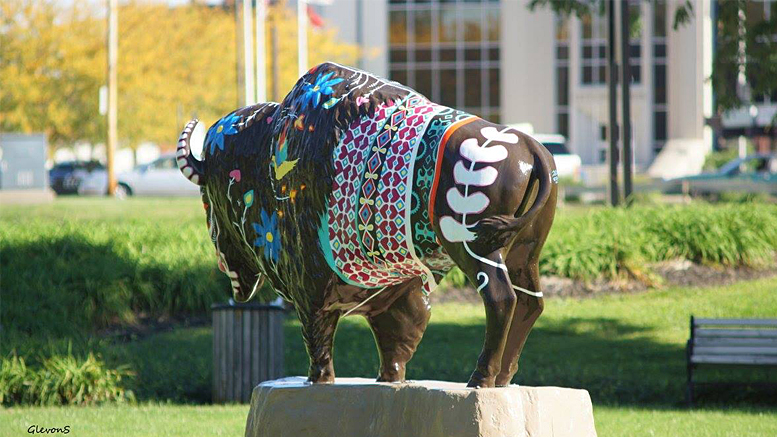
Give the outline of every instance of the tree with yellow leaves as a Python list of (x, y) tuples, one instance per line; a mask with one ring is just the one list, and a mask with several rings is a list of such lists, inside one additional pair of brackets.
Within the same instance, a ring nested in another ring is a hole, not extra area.
[[(144, 140), (168, 146), (174, 144), (185, 118), (196, 116), (207, 122), (214, 121), (237, 106), (236, 28), (233, 7), (213, 7), (194, 3), (175, 7), (157, 3), (130, 1), (119, 8), (118, 102), (120, 144), (134, 148)], [(0, 22), (0, 127), (3, 131), (46, 132), (52, 145), (70, 145), (77, 141), (104, 142), (105, 120), (98, 112), (98, 88), (105, 83), (106, 67), (104, 11), (82, 0), (75, 0), (69, 8), (54, 0), (7, 0), (2, 2)], [(279, 88), (282, 94), (297, 81), (296, 35), (297, 31), (295, 12), (281, 3), (270, 8), (267, 19), (278, 31)], [(309, 30), (310, 64), (329, 60), (353, 64), (357, 55), (357, 47), (338, 42), (333, 31)], [(268, 49), (267, 72), (269, 78), (273, 60)]]

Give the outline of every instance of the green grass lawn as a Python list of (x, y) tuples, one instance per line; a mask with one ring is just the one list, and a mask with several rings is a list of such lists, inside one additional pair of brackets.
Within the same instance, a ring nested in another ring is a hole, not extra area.
[[(70, 426), (71, 435), (79, 437), (104, 436), (140, 437), (243, 436), (248, 409), (248, 405), (202, 406), (159, 404), (143, 404), (136, 406), (108, 406), (88, 408), (71, 407), (19, 408), (0, 410), (0, 436), (14, 436), (25, 435), (29, 427), (35, 425), (48, 428)], [(597, 432), (600, 437), (677, 436), (712, 437), (771, 437), (777, 434), (777, 417), (773, 410), (759, 409), (702, 409), (690, 411), (670, 409), (623, 407), (595, 406), (594, 411)]]
[[(36, 207), (3, 207), (0, 212), (0, 247), (3, 252), (3, 288), (10, 291), (20, 284), (33, 295), (3, 295), (3, 327), (0, 350), (4, 355), (14, 348), (34, 356), (61, 353), (69, 347), (76, 355), (92, 351), (99, 353), (109, 366), (129, 365), (137, 374), (129, 384), (139, 400), (139, 405), (108, 405), (99, 407), (11, 408), (0, 410), (0, 436), (26, 434), (28, 426), (55, 427), (71, 425), (71, 436), (242, 435), (248, 406), (191, 405), (209, 402), (212, 370), (212, 330), (208, 327), (179, 328), (132, 341), (117, 341), (84, 331), (83, 313), (70, 313), (84, 304), (109, 303), (115, 313), (123, 308), (149, 308), (155, 305), (182, 312), (228, 298), (226, 281), (218, 271), (204, 228), (204, 218), (198, 199), (130, 200), (123, 202), (100, 199), (68, 199)], [(546, 309), (529, 338), (515, 382), (525, 385), (553, 385), (588, 389), (593, 399), (597, 426), (600, 436), (777, 436), (777, 393), (742, 386), (737, 390), (717, 388), (699, 391), (698, 408), (690, 412), (684, 407), (685, 355), (689, 316), (714, 317), (777, 317), (777, 277), (712, 288), (673, 288), (587, 299), (547, 299)], [(408, 366), (408, 378), (467, 381), (482, 345), (485, 322), (482, 305), (446, 304), (434, 306), (431, 322), (416, 355)], [(335, 366), (338, 376), (375, 376), (379, 361), (372, 336), (362, 318), (347, 318), (341, 324), (336, 337)], [(291, 315), (285, 325), (285, 358), (287, 375), (305, 374), (308, 365), (297, 322)], [(724, 369), (701, 369), (700, 378), (708, 380), (777, 381), (775, 369)], [(91, 308), (86, 312), (99, 320), (100, 308)], [(196, 301), (182, 291), (199, 289)], [(179, 245), (179, 238), (191, 234), (192, 241)], [(10, 311), (12, 304), (23, 310)]]

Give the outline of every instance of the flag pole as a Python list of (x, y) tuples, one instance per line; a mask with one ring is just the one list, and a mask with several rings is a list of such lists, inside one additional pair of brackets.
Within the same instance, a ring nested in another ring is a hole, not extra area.
[(243, 0), (243, 35), (244, 57), (244, 89), (245, 95), (244, 105), (248, 106), (254, 104), (256, 99), (253, 51), (253, 43), (252, 4), (252, 0)]
[(297, 4), (298, 14), (298, 74), (301, 78), (307, 71), (308, 58), (307, 27), (307, 22), (308, 18), (307, 11), (307, 0), (298, 0)]
[(267, 101), (266, 96), (266, 89), (267, 85), (266, 78), (266, 64), (265, 41), (266, 0), (256, 0), (255, 10), (256, 16), (256, 67), (256, 102), (259, 103)]

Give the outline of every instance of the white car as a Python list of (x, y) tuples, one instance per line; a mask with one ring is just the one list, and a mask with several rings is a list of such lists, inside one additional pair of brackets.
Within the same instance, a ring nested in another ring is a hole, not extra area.
[(533, 134), (532, 136), (546, 147), (550, 151), (554, 158), (558, 174), (560, 178), (568, 178), (578, 182), (581, 178), (581, 174), (582, 162), (580, 156), (572, 153), (568, 149), (566, 145), (566, 137), (556, 134)]
[[(199, 187), (189, 181), (182, 175), (177, 166), (174, 154), (169, 153), (148, 164), (137, 166), (134, 170), (117, 175), (117, 185), (115, 193), (116, 197), (123, 197), (135, 195), (144, 196), (200, 196)], [(83, 180), (78, 191), (80, 195), (104, 195), (107, 191), (107, 173), (103, 171), (95, 171), (91, 176)]]

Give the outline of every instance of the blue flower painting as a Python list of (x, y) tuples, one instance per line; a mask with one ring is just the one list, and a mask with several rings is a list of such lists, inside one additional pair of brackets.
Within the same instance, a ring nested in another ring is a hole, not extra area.
[(273, 212), (271, 216), (262, 208), (261, 213), (261, 224), (253, 223), (252, 225), (257, 235), (253, 245), (257, 247), (264, 247), (263, 255), (265, 259), (271, 260), (277, 262), (281, 246), (280, 237), (278, 230), (277, 212)]
[(306, 83), (302, 86), (303, 90), (303, 94), (301, 96), (301, 104), (300, 111), (304, 111), (309, 106), (315, 108), (321, 103), (323, 96), (330, 96), (334, 93), (333, 86), (343, 81), (345, 79), (339, 78), (330, 79), (334, 72), (331, 72), (324, 75), (319, 73), (319, 75), (314, 83)]
[(237, 134), (239, 130), (234, 126), (239, 122), (240, 117), (234, 114), (223, 118), (215, 125), (210, 128), (207, 135), (207, 140), (210, 147), (210, 154), (214, 153), (216, 146), (220, 150), (224, 151), (224, 136)]

